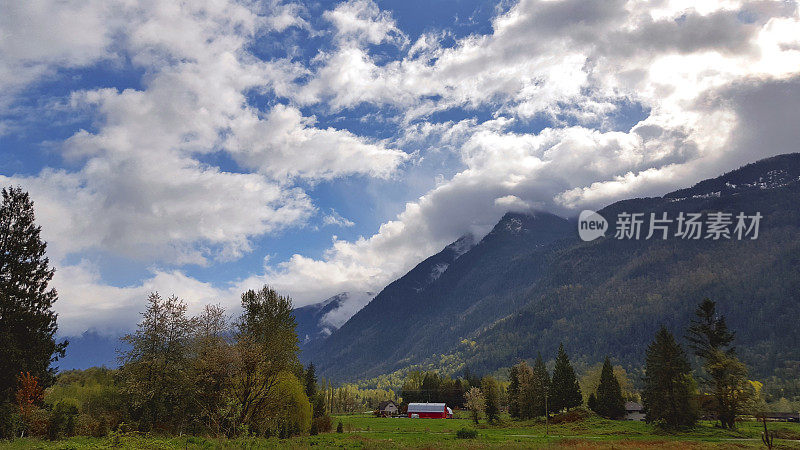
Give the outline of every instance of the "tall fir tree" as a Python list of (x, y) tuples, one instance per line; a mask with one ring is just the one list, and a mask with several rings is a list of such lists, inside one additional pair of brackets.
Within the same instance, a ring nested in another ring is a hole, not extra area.
[(317, 392), (317, 379), (313, 362), (310, 362), (304, 376), (305, 391), (309, 400), (313, 402)]
[(549, 410), (555, 412), (560, 412), (561, 410), (579, 406), (583, 403), (583, 399), (574, 369), (571, 364), (562, 344), (559, 347), (558, 354), (555, 363), (551, 385), (549, 400)]
[(657, 333), (653, 342), (649, 345), (646, 353), (645, 384), (642, 394), (643, 403), (646, 413), (646, 421), (670, 429), (676, 429), (694, 426), (697, 419), (696, 405), (693, 398), (695, 390), (695, 384), (686, 354), (668, 330), (663, 325)]
[(532, 409), (534, 416), (542, 416), (546, 415), (553, 410), (550, 406), (548, 397), (551, 384), (550, 377), (545, 364), (539, 353), (533, 367), (533, 374), (532, 381), (534, 385), (533, 389), (534, 393), (534, 403)]
[(15, 387), (17, 376), (23, 372), (36, 376), (44, 386), (53, 381), (55, 370), (50, 364), (64, 355), (67, 342), (56, 343), (54, 336), (57, 330), (57, 314), (51, 309), (57, 298), (56, 290), (47, 286), (55, 273), (46, 256), (46, 244), (40, 237), (41, 227), (36, 225), (33, 204), (28, 194), (18, 187), (2, 188), (2, 204), (0, 208), (0, 404), (10, 399)]
[(705, 298), (695, 311), (695, 317), (687, 331), (686, 338), (689, 342), (694, 354), (702, 359), (705, 376), (703, 377), (705, 388), (713, 394), (715, 399), (714, 406), (715, 412), (723, 428), (735, 428), (735, 420), (737, 415), (741, 413), (744, 405), (750, 401), (753, 393), (748, 380), (748, 372), (746, 366), (739, 361), (732, 343), (736, 334), (728, 329), (724, 316), (717, 314), (715, 301)]
[(621, 419), (625, 414), (625, 407), (620, 385), (618, 380), (613, 372), (613, 368), (608, 357), (606, 357), (603, 366), (601, 374), (600, 381), (595, 398), (595, 408), (593, 408), (598, 414), (606, 418), (613, 419)]

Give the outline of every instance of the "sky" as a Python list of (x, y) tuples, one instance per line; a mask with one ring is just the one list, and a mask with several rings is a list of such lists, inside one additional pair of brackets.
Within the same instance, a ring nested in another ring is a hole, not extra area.
[(56, 274), (52, 284), (58, 291), (59, 336), (75, 336), (87, 330), (115, 334), (135, 327), (149, 291), (184, 298), (192, 313), (213, 302), (235, 311), (241, 291), (267, 284), (292, 297), (296, 307), (316, 303), (341, 292), (375, 292), (463, 234), (485, 235), (505, 212), (542, 210), (569, 216), (625, 198), (661, 195), (765, 157), (798, 151), (800, 139), (800, 14), (794, 1), (513, 1), (419, 0), (318, 2), (209, 0), (0, 0), (0, 186), (18, 185), (30, 192)]

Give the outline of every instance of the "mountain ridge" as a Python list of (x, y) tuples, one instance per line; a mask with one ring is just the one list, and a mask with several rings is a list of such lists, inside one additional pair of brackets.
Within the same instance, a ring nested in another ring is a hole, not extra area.
[[(336, 379), (365, 379), (420, 363), (452, 371), (465, 365), (487, 373), (521, 359), (552, 353), (559, 342), (564, 341), (579, 363), (601, 361), (604, 353), (635, 370), (656, 323), (665, 324), (680, 336), (694, 306), (705, 296), (715, 298), (740, 332), (743, 357), (761, 376), (768, 376), (780, 361), (800, 361), (800, 338), (770, 338), (771, 329), (749, 317), (772, 318), (777, 328), (789, 332), (800, 317), (796, 310), (800, 288), (800, 238), (800, 154), (793, 153), (765, 159), (660, 197), (636, 198), (616, 202), (598, 211), (612, 224), (605, 238), (583, 243), (577, 236), (576, 223), (547, 213), (504, 215), (492, 231), (422, 290), (406, 296), (379, 293), (376, 298), (325, 342), (308, 352), (323, 373)], [(611, 219), (625, 211), (677, 216), (681, 212), (764, 212), (760, 238), (755, 241), (614, 240), (616, 224)], [(402, 282), (413, 270), (388, 286)], [(531, 229), (537, 217), (543, 221)]]

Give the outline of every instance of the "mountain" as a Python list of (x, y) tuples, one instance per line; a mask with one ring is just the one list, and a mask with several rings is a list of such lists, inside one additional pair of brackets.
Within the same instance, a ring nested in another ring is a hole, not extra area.
[[(532, 215), (509, 213), (475, 246), (472, 236), (465, 236), (423, 261), (405, 275), (387, 286), (366, 306), (324, 341), (309, 346), (302, 359), (313, 361), (326, 374), (333, 377), (370, 376), (390, 372), (432, 353), (449, 349), (479, 325), (490, 325), (499, 315), (511, 313), (521, 306), (515, 293), (526, 285), (519, 282), (535, 278), (542, 266), (510, 267), (508, 263), (525, 254), (545, 251), (548, 245), (573, 234), (573, 228), (567, 220), (548, 213)], [(495, 295), (502, 290), (504, 295)]]
[(122, 349), (126, 344), (121, 341), (119, 336), (106, 335), (90, 330), (85, 332), (81, 336), (68, 337), (69, 343), (65, 356), (54, 363), (59, 371), (103, 366), (109, 368), (114, 368), (119, 367), (117, 349)]
[(372, 299), (376, 295), (371, 292), (356, 293), (342, 292), (322, 302), (297, 308), (293, 311), (297, 325), (296, 329), (298, 336), (301, 350), (305, 348), (313, 341), (325, 339)]
[[(577, 223), (548, 214), (506, 214), (488, 235), (462, 255), (453, 259), (446, 249), (423, 262), (379, 293), (377, 297), (325, 340), (310, 346), (305, 354), (325, 376), (341, 380), (373, 377), (416, 364), (454, 371), (466, 366), (476, 373), (490, 372), (522, 359), (553, 355), (562, 341), (577, 365), (599, 362), (607, 355), (634, 372), (642, 366), (644, 351), (658, 327), (663, 324), (681, 338), (696, 306), (705, 296), (714, 299), (737, 335), (736, 348), (755, 376), (768, 377), (800, 362), (800, 335), (796, 331), (800, 313), (800, 154), (788, 154), (766, 159), (662, 197), (630, 199), (618, 202), (598, 211), (611, 224), (606, 236), (587, 243), (577, 237)], [(761, 216), (758, 239), (684, 239), (676, 237), (679, 213), (729, 213)], [(642, 213), (644, 218), (669, 216), (668, 239), (645, 239), (647, 228), (639, 240), (615, 238), (621, 213)], [(448, 266), (433, 279), (431, 269), (440, 262)]]

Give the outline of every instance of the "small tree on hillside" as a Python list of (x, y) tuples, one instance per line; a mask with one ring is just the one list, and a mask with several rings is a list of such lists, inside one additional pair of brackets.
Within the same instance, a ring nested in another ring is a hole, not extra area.
[(601, 374), (600, 383), (597, 390), (595, 410), (601, 416), (612, 419), (617, 419), (622, 418), (625, 414), (625, 408), (620, 386), (619, 382), (613, 372), (613, 368), (608, 357), (606, 357)]
[(475, 424), (478, 424), (481, 411), (485, 410), (486, 403), (483, 394), (479, 388), (475, 387), (471, 387), (465, 395), (465, 407), (471, 412), (471, 416)]
[(646, 413), (646, 421), (670, 429), (676, 429), (693, 426), (697, 418), (696, 407), (692, 397), (695, 390), (695, 384), (691, 374), (691, 369), (685, 353), (675, 340), (673, 336), (665, 327), (661, 327), (646, 352), (645, 385), (642, 395), (643, 403)]
[(574, 370), (564, 349), (563, 344), (560, 344), (555, 364), (550, 391), (549, 402), (550, 410), (556, 412), (566, 409), (579, 406), (583, 403), (583, 399), (577, 379)]

